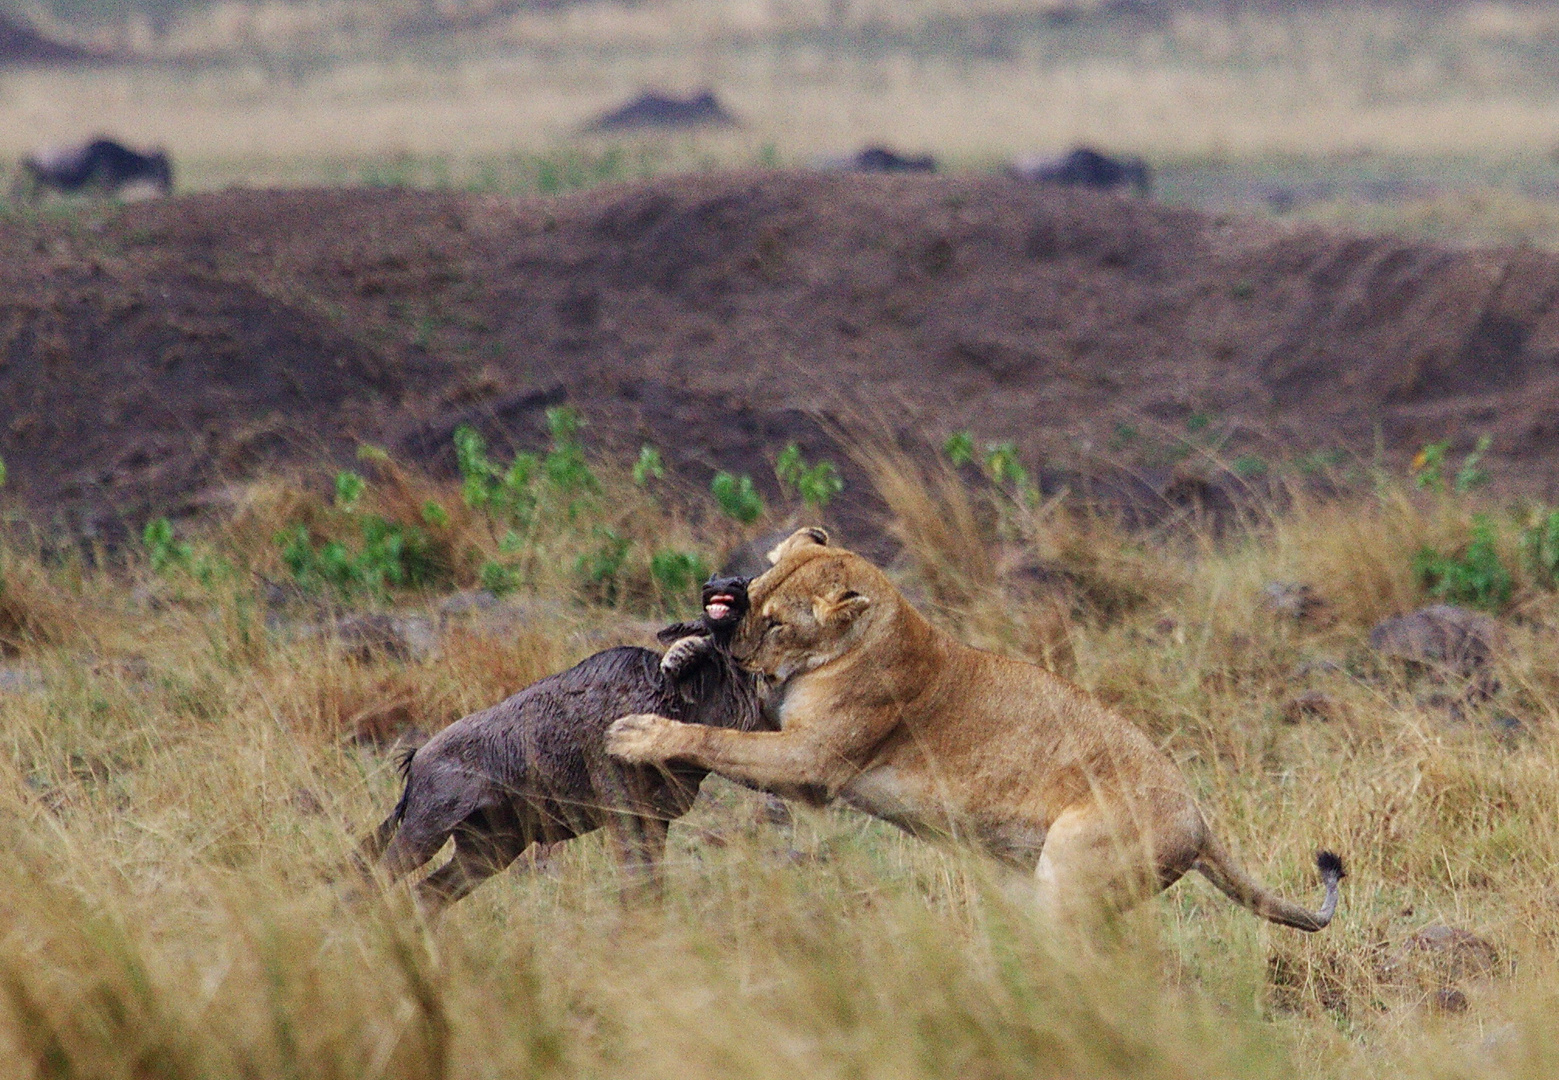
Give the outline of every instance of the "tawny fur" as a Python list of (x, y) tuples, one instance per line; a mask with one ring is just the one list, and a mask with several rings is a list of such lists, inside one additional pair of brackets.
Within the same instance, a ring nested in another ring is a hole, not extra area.
[(608, 750), (626, 761), (694, 763), (740, 782), (815, 801), (838, 799), (920, 835), (963, 839), (1034, 875), (1042, 904), (1063, 917), (1108, 906), (1124, 907), (1171, 885), (1190, 869), (1198, 870), (1231, 897), (1265, 919), (1310, 932), (1328, 925), (1336, 908), (1342, 862), (1326, 851), (1317, 858), (1327, 893), (1318, 912), (1273, 894), (1234, 863), (1210, 830), (1179, 770), (1136, 728), (1077, 687), (1037, 666), (968, 647), (935, 628), (909, 605), (882, 572), (855, 553), (829, 545), (820, 530), (801, 530), (774, 550), (772, 568), (749, 585), (751, 608), (732, 641), (732, 656), (770, 680), (780, 731), (748, 732), (693, 726), (655, 715), (625, 715), (608, 730)]

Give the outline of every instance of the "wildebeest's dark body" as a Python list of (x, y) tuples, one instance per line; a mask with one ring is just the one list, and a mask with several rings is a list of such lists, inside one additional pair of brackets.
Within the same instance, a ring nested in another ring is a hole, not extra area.
[(68, 193), (91, 190), (112, 194), (134, 183), (150, 182), (163, 194), (169, 194), (173, 185), (172, 167), (168, 154), (160, 149), (145, 153), (137, 152), (112, 139), (99, 137), (83, 145), (40, 151), (24, 159), (22, 165), (24, 176), (35, 192), (49, 188)]
[[(667, 642), (693, 634), (705, 635), (706, 644), (668, 653), (668, 662), (680, 654), (684, 666), (668, 674), (658, 653), (638, 647), (618, 647), (595, 654), (569, 670), (538, 681), (495, 706), (457, 721), (405, 759), (406, 789), (394, 811), (363, 844), (361, 854), (393, 881), (431, 860), (453, 835), (456, 854), (418, 886), (423, 903), (434, 910), (461, 898), (487, 878), (507, 867), (533, 843), (556, 843), (606, 826), (626, 860), (640, 868), (651, 868), (663, 852), (669, 822), (690, 810), (707, 770), (680, 764), (661, 769), (626, 765), (605, 753), (604, 730), (625, 714), (652, 712), (689, 722), (749, 730), (764, 727), (755, 678), (738, 667), (724, 648), (747, 605), (744, 581), (724, 578), (705, 585), (706, 616), (701, 622), (670, 627), (658, 636)], [(734, 600), (718, 620), (707, 614), (711, 595)]]
[(1028, 159), (1015, 162), (1009, 172), (1021, 179), (1104, 190), (1112, 190), (1129, 187), (1142, 197), (1150, 194), (1152, 181), (1151, 168), (1139, 157), (1115, 158), (1089, 147), (1083, 146), (1074, 149), (1060, 159)]
[(719, 102), (712, 91), (704, 90), (685, 99), (649, 91), (618, 108), (602, 115), (586, 127), (585, 131), (602, 132), (654, 128), (680, 128), (704, 126), (735, 126), (736, 120)]

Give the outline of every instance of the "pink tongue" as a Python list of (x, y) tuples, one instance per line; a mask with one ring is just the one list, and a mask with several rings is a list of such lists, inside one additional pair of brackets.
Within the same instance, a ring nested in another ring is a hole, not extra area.
[(717, 602), (712, 602), (705, 607), (707, 617), (718, 620), (723, 619), (729, 615), (731, 609), (728, 604)]

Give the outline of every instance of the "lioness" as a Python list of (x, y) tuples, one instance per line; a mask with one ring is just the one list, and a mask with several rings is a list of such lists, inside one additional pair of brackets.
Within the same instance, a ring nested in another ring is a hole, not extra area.
[(936, 629), (909, 605), (881, 571), (851, 551), (831, 546), (821, 529), (795, 532), (770, 553), (772, 567), (749, 585), (750, 608), (731, 645), (738, 662), (768, 677), (781, 729), (769, 732), (726, 730), (643, 714), (621, 717), (608, 729), (607, 750), (632, 763), (690, 763), (747, 784), (818, 801), (837, 798), (919, 835), (954, 836), (977, 844), (1010, 864), (1034, 872), (1042, 905), (1064, 918), (1106, 905), (1122, 907), (1170, 885), (1195, 868), (1233, 899), (1266, 919), (1310, 932), (1329, 925), (1337, 904), (1342, 862), (1328, 851), (1317, 856), (1326, 899), (1314, 913), (1274, 894), (1236, 865), (1208, 827), (1179, 771), (1139, 730), (1069, 683), (1034, 665), (967, 647)]

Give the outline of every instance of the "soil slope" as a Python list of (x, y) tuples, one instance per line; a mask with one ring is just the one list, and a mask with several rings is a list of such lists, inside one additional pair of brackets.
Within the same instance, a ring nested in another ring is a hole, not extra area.
[[(566, 399), (584, 411), (597, 442), (659, 445), (698, 482), (719, 466), (768, 477), (767, 457), (793, 437), (818, 454), (828, 441), (813, 416), (868, 418), (935, 441), (957, 428), (1016, 442), (1031, 465), (1116, 445), (1151, 465), (1152, 444), (1208, 417), (1231, 443), (1269, 456), (1340, 445), (1369, 453), (1379, 440), (1398, 463), (1425, 441), (1494, 436), (1491, 464), (1501, 484), (1552, 497), (1559, 472), (1559, 258), (1529, 250), (1456, 252), (1399, 241), (1227, 221), (1138, 200), (981, 177), (902, 177), (770, 173), (691, 176), (603, 189), (563, 199), (521, 199), (387, 190), (237, 191), (172, 199), (81, 218), (13, 217), (0, 221), (0, 453), (10, 470), (9, 494), (39, 520), (97, 532), (201, 505), (228, 483), (277, 461), (346, 453), (362, 439), (447, 468), (449, 433), (465, 420), (516, 446), (540, 442), (542, 410)], [(1122, 421), (1142, 432), (1136, 447), (1120, 447)]]

